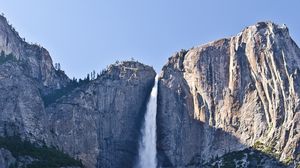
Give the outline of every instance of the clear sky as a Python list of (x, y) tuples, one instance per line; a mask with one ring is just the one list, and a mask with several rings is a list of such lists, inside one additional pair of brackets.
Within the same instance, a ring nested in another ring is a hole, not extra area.
[(3, 12), (9, 21), (26, 41), (40, 44), (46, 48), (50, 53), (54, 62), (60, 62), (63, 70), (71, 77), (82, 77), (93, 70), (98, 72), (117, 60), (127, 60), (132, 57), (143, 63), (153, 66), (158, 72), (167, 61), (167, 58), (180, 49), (186, 49), (221, 38), (235, 35), (247, 26), (260, 21), (273, 21), (280, 24), (285, 23), (289, 28), (291, 36), (300, 45), (300, 0), (205, 0), (22, 0), (0, 0), (0, 12)]

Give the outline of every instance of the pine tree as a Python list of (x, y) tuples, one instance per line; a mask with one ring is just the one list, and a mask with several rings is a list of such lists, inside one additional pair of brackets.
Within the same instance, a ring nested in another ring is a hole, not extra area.
[(87, 82), (90, 81), (90, 74), (87, 74), (86, 80)]
[(91, 80), (94, 80), (96, 78), (96, 74), (94, 69), (91, 73)]
[(1, 52), (1, 57), (5, 57), (5, 54), (3, 50)]

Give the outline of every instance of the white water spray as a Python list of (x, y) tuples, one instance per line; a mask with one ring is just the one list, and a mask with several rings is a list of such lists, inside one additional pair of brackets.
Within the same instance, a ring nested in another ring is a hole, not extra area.
[(157, 85), (158, 77), (156, 76), (155, 80), (155, 84), (153, 88), (152, 87), (151, 95), (149, 101), (147, 105), (147, 109), (144, 120), (144, 124), (141, 131), (142, 135), (142, 137), (139, 146), (139, 151), (138, 168), (156, 168), (157, 166), (157, 162), (156, 153), (157, 155), (156, 146), (156, 122), (157, 102)]

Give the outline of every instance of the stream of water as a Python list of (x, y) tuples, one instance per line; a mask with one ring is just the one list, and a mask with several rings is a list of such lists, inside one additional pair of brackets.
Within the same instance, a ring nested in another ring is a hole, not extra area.
[(156, 123), (157, 103), (157, 87), (158, 77), (156, 77), (155, 80), (155, 84), (153, 88), (152, 87), (151, 95), (149, 101), (147, 105), (147, 109), (144, 120), (144, 124), (141, 131), (142, 135), (142, 136), (141, 140), (139, 144), (139, 151), (138, 168), (156, 168), (157, 166), (157, 162), (156, 153), (157, 155), (156, 146)]

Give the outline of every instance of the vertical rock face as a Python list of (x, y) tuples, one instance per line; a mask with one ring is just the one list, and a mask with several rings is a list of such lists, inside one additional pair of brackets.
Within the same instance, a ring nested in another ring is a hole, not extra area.
[[(2, 16), (0, 16), (0, 50), (1, 54), (0, 71), (0, 113), (0, 135), (15, 135), (17, 134), (24, 138), (32, 140), (44, 139), (48, 136), (45, 134), (44, 121), (45, 112), (43, 102), (41, 98), (41, 94), (47, 94), (52, 91), (67, 85), (69, 79), (62, 71), (58, 71), (53, 68), (51, 57), (50, 57), (48, 52), (42, 47), (35, 45), (30, 45), (20, 38), (18, 34), (8, 23), (6, 19)], [(11, 56), (10, 60), (3, 61), (4, 57), (8, 58), (8, 56)]]
[(39, 84), (33, 79), (27, 76), (23, 73), (23, 69), (14, 62), (8, 62), (0, 65), (0, 128), (0, 136), (9, 136), (18, 135), (23, 138), (27, 138), (34, 141), (37, 140), (41, 140), (46, 138), (44, 120), (45, 122), (45, 112), (43, 102), (41, 98), (39, 88), (38, 89)]
[[(154, 80), (156, 74), (152, 67), (147, 66), (137, 62), (130, 61), (112, 65), (96, 79), (85, 83), (68, 92), (50, 104), (44, 105), (43, 97), (46, 95), (56, 93), (70, 84), (69, 78), (60, 70), (54, 70), (51, 58), (45, 49), (36, 45), (30, 45), (20, 38), (17, 32), (9, 25), (4, 17), (0, 15), (0, 96), (0, 136), (19, 136), (23, 139), (29, 140), (33, 142), (42, 143), (56, 147), (76, 158), (81, 160), (86, 168), (103, 167), (132, 167), (138, 150), (138, 136), (146, 105)], [(5, 148), (0, 154), (0, 163), (6, 158), (11, 157)], [(6, 162), (7, 166), (11, 162)]]
[(198, 47), (176, 53), (163, 68), (159, 83), (158, 108), (157, 120), (158, 126), (158, 149), (160, 166), (167, 167), (198, 166), (208, 161), (211, 157), (220, 156), (230, 151), (240, 150), (253, 145), (257, 141), (271, 147), (281, 161), (292, 158), (299, 161), (300, 121), (299, 105), (300, 83), (300, 50), (289, 35), (287, 27), (268, 22), (261, 22), (250, 26), (234, 37), (223, 39)]
[(138, 136), (146, 105), (152, 87), (154, 83), (155, 73), (153, 68), (134, 62), (125, 62), (121, 64), (110, 66), (106, 72), (100, 77), (86, 86), (77, 89), (71, 94), (63, 98), (46, 109), (49, 121), (48, 121), (51, 134), (54, 144), (77, 158), (81, 159), (86, 167), (105, 167), (109, 168), (120, 167), (133, 167), (134, 161), (138, 151)]

